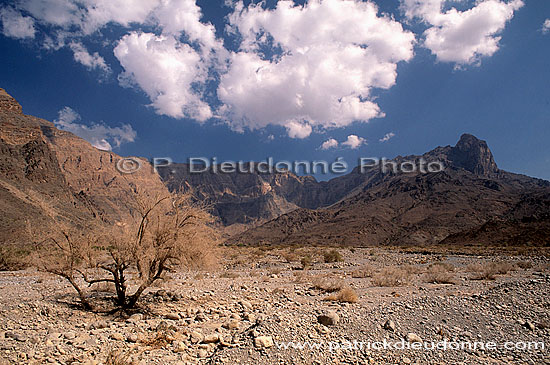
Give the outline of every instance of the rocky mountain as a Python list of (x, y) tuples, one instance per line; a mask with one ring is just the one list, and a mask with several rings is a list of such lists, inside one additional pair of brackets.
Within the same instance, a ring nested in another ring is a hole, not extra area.
[(82, 139), (70, 133), (57, 129), (53, 123), (22, 113), (22, 106), (4, 90), (0, 88), (0, 202), (0, 242), (9, 243), (25, 240), (27, 222), (38, 228), (55, 217), (77, 224), (85, 224), (88, 220), (96, 218), (109, 222), (114, 222), (123, 218), (127, 212), (126, 206), (131, 198), (131, 191), (138, 188), (160, 193), (168, 192), (161, 180), (145, 159), (140, 159), (141, 169), (132, 174), (123, 174), (118, 171), (116, 166), (121, 157), (111, 152), (98, 150)]
[(171, 164), (173, 165), (157, 167), (161, 177), (171, 191), (186, 190), (192, 190), (198, 199), (210, 203), (214, 212), (226, 226), (238, 224), (253, 224), (269, 220), (301, 207), (305, 208), (314, 209), (332, 204), (342, 198), (361, 182), (354, 176), (339, 177), (328, 182), (319, 182), (311, 176), (300, 176), (288, 171), (267, 173), (258, 171), (257, 166), (243, 165), (244, 172), (221, 173), (211, 169), (200, 173), (192, 172), (188, 164)]
[(413, 161), (417, 166), (422, 161), (440, 161), (445, 168), (441, 171), (425, 172), (383, 171), (378, 167), (358, 168), (340, 180), (353, 181), (343, 198), (331, 205), (317, 209), (297, 209), (231, 238), (227, 243), (256, 244), (309, 244), (314, 245), (333, 244), (356, 245), (387, 244), (406, 244), (423, 245), (439, 243), (528, 244), (550, 245), (549, 229), (550, 225), (550, 182), (504, 171), (498, 168), (486, 143), (471, 135), (464, 134), (455, 146), (439, 147), (421, 156), (399, 156), (392, 161), (399, 165)]

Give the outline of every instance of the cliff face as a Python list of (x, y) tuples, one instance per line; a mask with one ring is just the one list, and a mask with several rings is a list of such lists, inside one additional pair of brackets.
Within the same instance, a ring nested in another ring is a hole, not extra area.
[(26, 222), (39, 228), (53, 217), (69, 221), (76, 225), (84, 224), (91, 219), (98, 218), (110, 223), (122, 219), (128, 214), (126, 206), (132, 190), (138, 188), (165, 194), (169, 192), (146, 160), (141, 160), (142, 168), (134, 174), (121, 174), (116, 168), (116, 163), (122, 158), (111, 152), (97, 150), (87, 142), (67, 132), (58, 130), (51, 122), (23, 114), (21, 106), (1, 88), (0, 91), (0, 199), (2, 203), (0, 207), (0, 242), (25, 241)]

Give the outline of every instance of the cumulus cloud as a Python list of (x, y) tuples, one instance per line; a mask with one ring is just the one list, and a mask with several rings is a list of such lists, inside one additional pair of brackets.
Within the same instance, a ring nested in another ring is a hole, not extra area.
[(34, 38), (35, 34), (34, 20), (30, 17), (24, 16), (13, 8), (11, 7), (6, 7), (4, 8), (0, 8), (0, 19), (2, 23), (2, 31), (5, 36), (13, 38), (17, 38), (21, 39), (28, 38)]
[(270, 124), (284, 126), (291, 137), (302, 138), (310, 134), (313, 128), (345, 127), (355, 121), (366, 121), (384, 115), (371, 96), (373, 88), (388, 89), (395, 83), (397, 62), (410, 60), (413, 56), (414, 35), (388, 16), (379, 16), (377, 7), (371, 2), (334, 0), (312, 0), (303, 6), (295, 5), (293, 1), (279, 1), (275, 9), (265, 9), (262, 4), (250, 4), (247, 8), (239, 1), (229, 19), (231, 30), (242, 38), (239, 51), (231, 54), (229, 70), (222, 75), (217, 94), (226, 107), (223, 111), (230, 125), (237, 130), (262, 128)]
[(363, 138), (356, 135), (349, 135), (346, 141), (341, 143), (343, 144), (342, 145), (350, 147), (352, 149), (356, 149), (363, 145), (364, 144), (366, 144), (366, 140)]
[(329, 139), (322, 143), (323, 144), (319, 147), (323, 150), (326, 150), (338, 147), (339, 144), (337, 140), (333, 138), (329, 138)]
[(395, 136), (395, 133), (391, 132), (388, 133), (386, 133), (380, 140), (379, 138), (379, 142), (386, 142), (388, 141)]
[(550, 32), (550, 19), (546, 19), (543, 24), (542, 29), (541, 29), (543, 34), (546, 34)]
[(132, 32), (123, 37), (114, 49), (114, 54), (126, 71), (119, 77), (124, 85), (137, 85), (148, 95), (157, 113), (166, 115), (176, 118), (188, 117), (200, 121), (204, 121), (213, 116), (208, 104), (201, 100), (199, 91), (195, 89), (195, 83), (205, 82), (208, 73), (201, 60), (201, 56), (190, 46), (175, 39), (173, 35), (159, 36), (149, 33)]
[(109, 151), (119, 146), (123, 143), (132, 142), (136, 139), (137, 134), (130, 125), (125, 124), (120, 127), (110, 127), (102, 123), (94, 123), (90, 126), (81, 123), (81, 118), (79, 114), (71, 108), (66, 106), (58, 112), (58, 117), (54, 122), (55, 126), (60, 129), (70, 132), (88, 141), (96, 148)]
[(520, 0), (503, 1), (497, 0), (482, 0), (477, 2), (475, 6), (468, 10), (462, 11), (452, 8), (444, 13), (442, 9), (446, 2), (445, 0), (402, 0), (402, 7), (408, 19), (419, 18), (431, 26), (424, 33), (424, 46), (431, 50), (439, 61), (456, 63), (459, 65), (476, 63), (484, 56), (492, 56), (499, 48), (499, 43), (501, 39), (499, 35), (504, 29), (507, 22), (512, 19), (514, 12), (525, 4)]
[(103, 57), (101, 57), (96, 51), (92, 56), (88, 51), (81, 43), (73, 42), (70, 45), (70, 47), (73, 52), (73, 56), (75, 60), (85, 66), (91, 70), (97, 69), (101, 71), (106, 74), (109, 74), (111, 71), (110, 67), (107, 65)]

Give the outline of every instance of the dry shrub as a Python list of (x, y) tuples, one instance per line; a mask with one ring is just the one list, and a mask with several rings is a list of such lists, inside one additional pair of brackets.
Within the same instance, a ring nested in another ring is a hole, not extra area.
[[(213, 266), (217, 259), (217, 244), (213, 218), (201, 204), (195, 202), (190, 194), (173, 194), (162, 197), (154, 196), (136, 190), (133, 205), (128, 204), (129, 219), (110, 225), (98, 220), (90, 223), (86, 229), (78, 230), (74, 228), (67, 222), (51, 219), (55, 223), (39, 232), (31, 233), (36, 247), (34, 254), (34, 263), (39, 269), (65, 278), (72, 286), (78, 294), (81, 302), (85, 309), (95, 309), (90, 299), (87, 287), (103, 283), (111, 283), (115, 285), (116, 305), (125, 309), (134, 307), (141, 295), (146, 289), (165, 277), (166, 273), (180, 266), (193, 269)], [(131, 282), (135, 282), (138, 288), (129, 290)]]
[(306, 255), (302, 257), (300, 261), (302, 266), (302, 269), (305, 270), (309, 269), (312, 265), (313, 261), (311, 257), (312, 256)]
[(324, 300), (331, 301), (343, 302), (352, 303), (356, 303), (358, 300), (358, 296), (354, 290), (352, 288), (348, 287), (344, 287), (336, 293), (332, 294), (325, 298), (324, 299)]
[(484, 265), (480, 264), (472, 264), (467, 266), (468, 270), (474, 273), (472, 277), (473, 280), (495, 280), (497, 275), (503, 275), (514, 269), (514, 266), (508, 262), (503, 261), (501, 262), (493, 262)]
[(281, 255), (284, 260), (288, 263), (290, 263), (298, 261), (299, 257), (296, 253), (292, 252), (286, 252)]
[(225, 278), (234, 279), (240, 277), (240, 274), (236, 272), (224, 271), (220, 276), (220, 278)]
[(343, 258), (339, 251), (335, 250), (337, 249), (332, 249), (332, 250), (324, 252), (323, 255), (323, 259), (325, 263), (331, 263), (343, 261)]
[(365, 278), (372, 277), (375, 271), (374, 267), (370, 264), (366, 264), (354, 270), (351, 274), (352, 278)]
[(528, 269), (532, 268), (533, 265), (532, 264), (530, 261), (526, 261), (522, 260), (524, 261), (519, 261), (515, 262), (515, 265), (520, 268), (523, 269)]
[(284, 271), (280, 268), (276, 268), (269, 270), (268, 275), (279, 275)]
[(446, 263), (434, 263), (429, 266), (424, 276), (424, 281), (429, 283), (442, 284), (456, 284), (456, 280), (454, 274), (453, 274), (455, 269), (454, 266)]
[(321, 290), (325, 292), (335, 292), (340, 290), (345, 286), (341, 280), (335, 279), (325, 276), (317, 276), (312, 278), (312, 283), (315, 289)]
[(372, 281), (375, 286), (386, 287), (390, 287), (407, 285), (410, 280), (410, 273), (406, 270), (399, 267), (392, 266), (390, 267), (385, 267), (382, 271), (377, 273), (373, 276)]
[(130, 359), (130, 352), (125, 352), (121, 350), (118, 350), (110, 349), (105, 362), (106, 365), (130, 365), (133, 363)]
[(550, 264), (546, 263), (540, 263), (542, 264), (538, 264), (534, 269), (534, 271), (539, 272), (549, 272), (550, 270)]
[(0, 245), (0, 271), (15, 271), (24, 269), (29, 266), (29, 261), (28, 257), (31, 251), (31, 248), (27, 246), (18, 244), (10, 244), (4, 243)]

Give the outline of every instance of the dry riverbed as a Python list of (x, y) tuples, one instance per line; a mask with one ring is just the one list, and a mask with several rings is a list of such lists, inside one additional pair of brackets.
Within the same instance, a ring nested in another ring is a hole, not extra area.
[(226, 364), (478, 364), (550, 364), (547, 347), (550, 343), (550, 260), (544, 257), (448, 255), (404, 253), (380, 249), (337, 249), (344, 261), (326, 262), (336, 259), (321, 249), (265, 249), (235, 248), (225, 252), (221, 269), (210, 273), (183, 271), (170, 274), (170, 278), (147, 291), (139, 308), (134, 313), (109, 315), (86, 312), (79, 309), (73, 292), (63, 279), (30, 270), (0, 273), (0, 363), (52, 364)]

